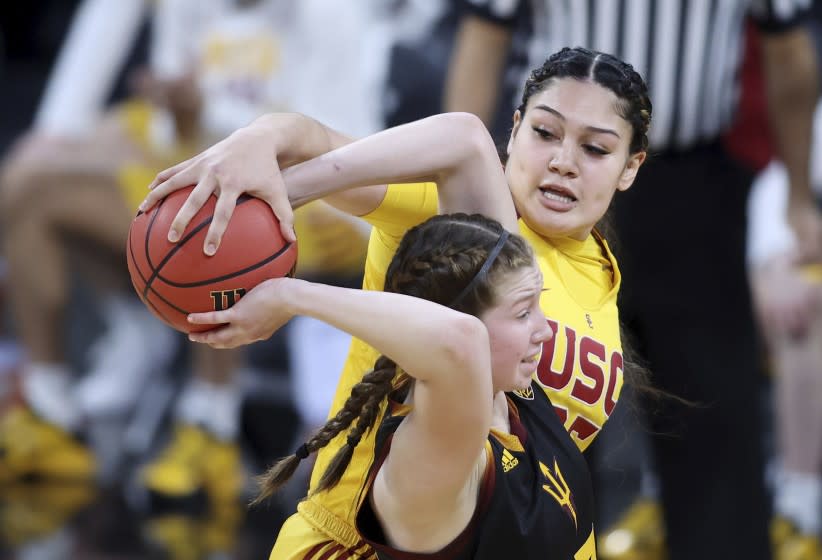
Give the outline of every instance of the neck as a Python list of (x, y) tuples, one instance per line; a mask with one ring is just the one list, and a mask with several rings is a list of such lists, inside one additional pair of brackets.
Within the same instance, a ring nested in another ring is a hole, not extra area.
[(508, 403), (505, 393), (499, 390), (494, 396), (492, 412), (492, 418), (491, 427), (506, 433), (510, 433), (510, 427)]

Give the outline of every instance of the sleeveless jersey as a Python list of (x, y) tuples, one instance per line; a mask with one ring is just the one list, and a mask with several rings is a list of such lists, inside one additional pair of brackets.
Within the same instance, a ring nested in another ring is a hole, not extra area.
[[(585, 241), (544, 239), (520, 222), (520, 233), (531, 243), (544, 278), (545, 290), (541, 297), (541, 305), (556, 335), (545, 343), (534, 386), (549, 395), (554, 409), (580, 450), (587, 448), (612, 412), (622, 385), (622, 359), (616, 298), (621, 278), (616, 263), (604, 240), (592, 235)], [(364, 217), (372, 226), (363, 284), (364, 289), (382, 290), (388, 265), (405, 231), (437, 213), (438, 198), (435, 184), (390, 185), (381, 206)], [(375, 434), (373, 430), (364, 436), (339, 484), (332, 491), (313, 494), (297, 508), (302, 514), (328, 527), (328, 517), (352, 525), (373, 456)], [(350, 394), (350, 389), (373, 366), (378, 354), (359, 339), (354, 339), (338, 385), (331, 411), (335, 415)], [(342, 433), (320, 452), (312, 475), (311, 488), (315, 488), (323, 472), (341, 445), (345, 443), (346, 434)]]
[[(448, 545), (436, 553), (412, 553), (395, 550), (386, 544), (383, 532), (368, 499), (363, 500), (356, 527), (382, 560), (478, 560), (506, 558), (544, 560), (595, 559), (595, 538), (593, 526), (594, 504), (591, 479), (585, 460), (556, 415), (543, 413), (551, 404), (546, 394), (532, 381), (531, 389), (508, 394), (511, 434), (492, 430), (486, 444), (488, 462), (481, 483), (476, 510), (466, 529)], [(388, 414), (377, 435), (377, 448), (380, 452), (367, 484), (368, 489), (388, 450), (391, 437), (404, 416)]]

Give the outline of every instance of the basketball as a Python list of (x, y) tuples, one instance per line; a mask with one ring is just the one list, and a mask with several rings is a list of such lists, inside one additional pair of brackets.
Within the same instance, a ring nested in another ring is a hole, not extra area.
[(167, 235), (172, 221), (192, 190), (193, 186), (175, 191), (145, 213), (138, 213), (130, 227), (127, 245), (127, 263), (133, 285), (140, 298), (154, 315), (173, 328), (186, 333), (207, 330), (207, 326), (189, 324), (186, 319), (189, 313), (223, 310), (233, 305), (254, 286), (267, 279), (292, 275), (297, 260), (297, 245), (282, 238), (279, 223), (268, 204), (257, 198), (244, 196), (239, 199), (216, 254), (208, 257), (203, 251), (204, 240), (212, 219), (216, 199), (213, 195), (193, 218), (177, 243), (168, 242)]

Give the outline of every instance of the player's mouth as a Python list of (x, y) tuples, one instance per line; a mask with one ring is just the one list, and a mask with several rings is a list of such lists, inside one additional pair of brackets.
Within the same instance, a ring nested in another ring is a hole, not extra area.
[(542, 195), (543, 204), (553, 210), (560, 211), (567, 211), (575, 207), (578, 200), (572, 191), (564, 187), (553, 184), (540, 185), (539, 189)]
[(529, 364), (533, 363), (538, 362), (541, 355), (541, 352), (537, 352), (533, 354), (532, 354), (521, 360), (521, 363)]

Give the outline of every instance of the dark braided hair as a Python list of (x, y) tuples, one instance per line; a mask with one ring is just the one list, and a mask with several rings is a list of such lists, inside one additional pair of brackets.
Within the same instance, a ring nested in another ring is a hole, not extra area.
[(566, 47), (550, 56), (540, 67), (533, 69), (525, 85), (519, 110), (524, 117), (529, 99), (534, 95), (546, 89), (553, 78), (572, 78), (583, 81), (591, 81), (613, 92), (619, 100), (617, 108), (619, 115), (629, 122), (633, 130), (633, 136), (629, 148), (631, 153), (646, 151), (648, 147), (648, 132), (651, 120), (652, 108), (647, 87), (639, 73), (629, 64), (609, 54), (578, 47), (574, 48)]
[[(414, 296), (452, 307), (462, 312), (477, 316), (496, 303), (495, 285), (498, 279), (515, 270), (534, 265), (533, 251), (523, 238), (512, 234), (506, 238), (485, 274), (478, 274), (503, 235), (504, 229), (498, 222), (479, 214), (469, 215), (460, 213), (435, 216), (406, 232), (387, 270), (384, 291)], [(302, 459), (324, 447), (334, 438), (350, 427), (346, 441), (334, 457), (321, 478), (316, 491), (330, 489), (339, 482), (352, 457), (354, 450), (367, 430), (374, 426), (380, 416), (387, 398), (396, 385), (398, 367), (392, 360), (385, 356), (379, 356), (374, 367), (352, 390), (341, 410), (292, 455), (279, 460), (259, 480), (261, 491), (254, 504), (264, 500), (288, 481)], [(458, 304), (451, 305), (458, 298)]]
[(319, 483), (317, 491), (332, 487), (338, 482), (363, 434), (374, 422), (379, 413), (384, 396), (391, 391), (397, 364), (382, 355), (376, 362), (374, 368), (363, 376), (362, 380), (352, 387), (350, 395), (339, 412), (293, 454), (279, 460), (257, 480), (261, 490), (259, 495), (252, 503), (259, 503), (281, 488), (293, 475), (301, 460), (323, 448), (339, 434), (350, 427), (356, 419), (357, 423), (349, 434), (346, 442), (334, 458)]

